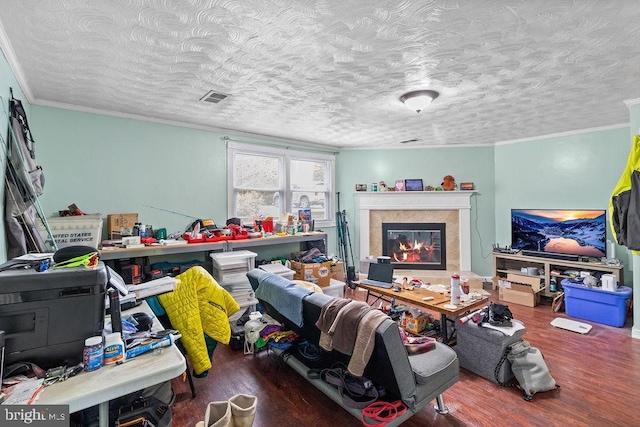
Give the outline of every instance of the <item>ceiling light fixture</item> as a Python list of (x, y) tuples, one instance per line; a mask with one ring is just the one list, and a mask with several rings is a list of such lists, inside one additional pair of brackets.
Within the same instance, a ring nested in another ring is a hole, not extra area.
[(415, 111), (419, 113), (431, 103), (435, 99), (439, 96), (438, 92), (431, 90), (420, 90), (416, 91), (409, 92), (401, 96), (400, 99), (408, 108)]

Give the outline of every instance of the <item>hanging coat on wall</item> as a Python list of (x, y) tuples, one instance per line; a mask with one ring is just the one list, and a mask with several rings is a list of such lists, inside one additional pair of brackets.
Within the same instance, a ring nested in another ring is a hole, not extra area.
[(612, 232), (618, 244), (625, 246), (635, 252), (640, 250), (640, 136), (635, 134), (627, 164), (612, 194), (609, 205), (610, 220)]
[(24, 108), (20, 100), (14, 98), (12, 94), (9, 104), (10, 119), (8, 132), (7, 163), (5, 175), (5, 214), (7, 250), (7, 257), (11, 259), (29, 252), (42, 252), (47, 250), (45, 243), (40, 234), (38, 225), (40, 221), (40, 217), (36, 208), (37, 197), (42, 194), (44, 185), (44, 177), (41, 167), (36, 164), (35, 157), (35, 143), (31, 134)]

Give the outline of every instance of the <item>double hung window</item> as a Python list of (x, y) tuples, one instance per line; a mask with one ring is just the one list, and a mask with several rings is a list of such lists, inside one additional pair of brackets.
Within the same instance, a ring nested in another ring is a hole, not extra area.
[(255, 217), (274, 217), (277, 221), (283, 214), (290, 213), (296, 218), (311, 216), (316, 227), (332, 225), (334, 218), (333, 212), (334, 174), (335, 155), (325, 154), (231, 142), (228, 143), (229, 217), (238, 217), (245, 223), (251, 223)]

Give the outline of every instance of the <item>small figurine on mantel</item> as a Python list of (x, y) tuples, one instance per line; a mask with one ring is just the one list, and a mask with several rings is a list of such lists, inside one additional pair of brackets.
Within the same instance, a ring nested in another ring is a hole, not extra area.
[(456, 189), (456, 185), (454, 177), (450, 175), (446, 175), (443, 179), (441, 186), (444, 191), (452, 191)]
[(378, 188), (378, 191), (382, 192), (386, 192), (387, 190), (387, 186), (385, 182), (384, 181), (380, 181)]

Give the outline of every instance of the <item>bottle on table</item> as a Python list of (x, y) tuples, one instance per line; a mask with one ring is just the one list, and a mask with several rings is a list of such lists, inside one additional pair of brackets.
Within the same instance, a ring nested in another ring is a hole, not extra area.
[(451, 277), (451, 290), (450, 288), (451, 299), (450, 303), (455, 306), (460, 305), (461, 301), (460, 278), (460, 276), (455, 272)]

